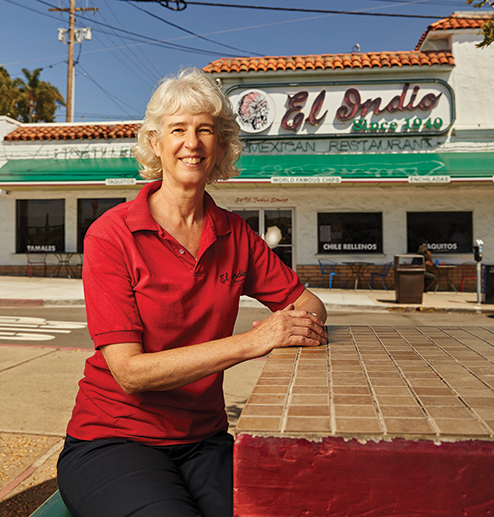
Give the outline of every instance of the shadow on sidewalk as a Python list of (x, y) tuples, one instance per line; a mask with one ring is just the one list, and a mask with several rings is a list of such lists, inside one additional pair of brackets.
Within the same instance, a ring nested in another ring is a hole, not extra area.
[(56, 479), (52, 479), (34, 486), (7, 499), (0, 501), (0, 515), (3, 517), (27, 517), (32, 513), (54, 493), (55, 493), (58, 488)]

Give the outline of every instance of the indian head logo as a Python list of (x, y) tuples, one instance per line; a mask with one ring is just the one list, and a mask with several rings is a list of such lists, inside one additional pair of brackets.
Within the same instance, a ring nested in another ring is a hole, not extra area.
[(274, 118), (274, 104), (269, 95), (261, 90), (249, 90), (242, 93), (238, 99), (236, 110), (238, 116), (237, 120), (242, 130), (247, 133), (260, 133), (270, 127)]

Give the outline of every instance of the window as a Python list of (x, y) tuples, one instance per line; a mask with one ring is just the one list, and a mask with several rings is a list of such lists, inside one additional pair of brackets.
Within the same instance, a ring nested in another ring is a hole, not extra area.
[(264, 209), (238, 209), (232, 211), (245, 219), (252, 229), (264, 239), (273, 251), (287, 266), (292, 267), (293, 262), (292, 229), (292, 210)]
[(408, 253), (416, 253), (419, 245), (423, 243), (427, 243), (432, 253), (472, 253), (473, 234), (472, 227), (472, 212), (407, 212), (407, 241)]
[(318, 254), (345, 253), (382, 253), (382, 213), (318, 213)]
[(233, 212), (241, 216), (258, 235), (260, 235), (260, 217), (259, 210), (237, 210)]
[(292, 267), (292, 214), (291, 210), (264, 210), (264, 233), (263, 237), (274, 252), (287, 266)]
[(61, 252), (65, 251), (65, 199), (44, 199), (42, 200), (17, 200), (16, 207), (16, 253), (35, 252)]
[(97, 198), (93, 199), (78, 199), (78, 252), (83, 253), (83, 242), (87, 231), (92, 222), (109, 209), (125, 201), (125, 198), (114, 198), (100, 199)]

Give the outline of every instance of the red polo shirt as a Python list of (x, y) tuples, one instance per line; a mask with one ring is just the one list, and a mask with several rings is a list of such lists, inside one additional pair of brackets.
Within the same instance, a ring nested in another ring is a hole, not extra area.
[(141, 342), (145, 352), (149, 353), (206, 342), (232, 335), (241, 294), (258, 299), (273, 311), (281, 309), (298, 298), (304, 289), (295, 273), (283, 264), (241, 217), (217, 207), (209, 195), (205, 193), (205, 216), (197, 261), (170, 235), (159, 226), (150, 213), (147, 197), (161, 186), (158, 180), (143, 187), (135, 201), (124, 203), (105, 213), (92, 224), (85, 238), (84, 283), (88, 328), (96, 349), (95, 354), (87, 360), (72, 416), (67, 431), (70, 436), (84, 440), (108, 437), (125, 437), (153, 445), (165, 445), (197, 442), (228, 428), (222, 389), (223, 374), (214, 374), (178, 389), (126, 395), (114, 379), (98, 346), (129, 342)]

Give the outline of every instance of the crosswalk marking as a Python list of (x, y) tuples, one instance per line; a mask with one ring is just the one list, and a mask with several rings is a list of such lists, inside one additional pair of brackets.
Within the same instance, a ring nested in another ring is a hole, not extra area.
[(47, 341), (55, 339), (56, 336), (51, 334), (69, 334), (71, 331), (86, 328), (86, 322), (63, 321), (49, 320), (42, 318), (32, 317), (0, 316), (0, 340), (37, 341)]

